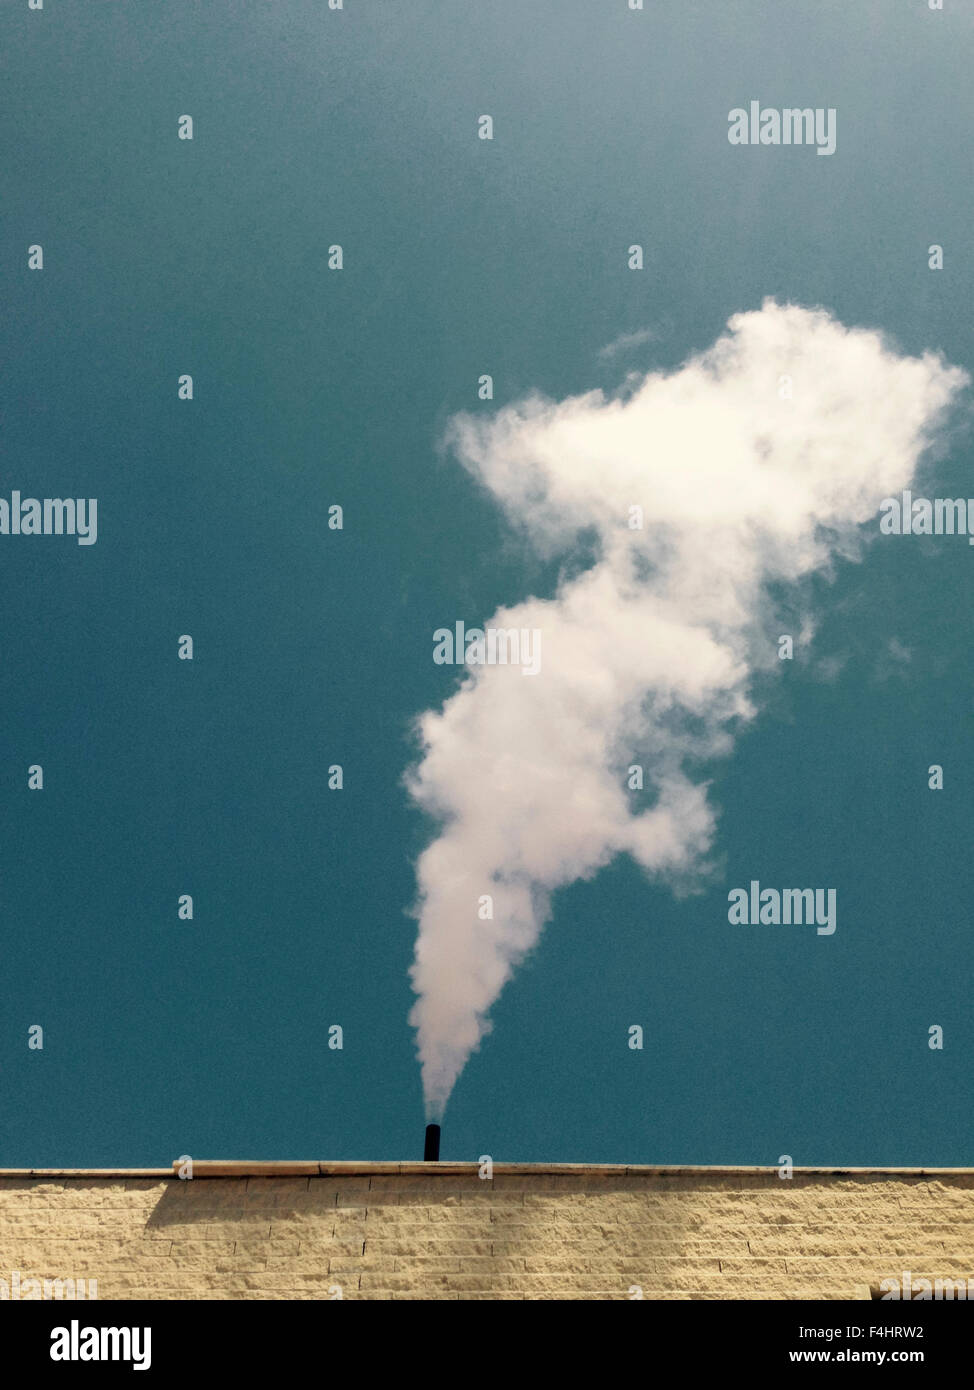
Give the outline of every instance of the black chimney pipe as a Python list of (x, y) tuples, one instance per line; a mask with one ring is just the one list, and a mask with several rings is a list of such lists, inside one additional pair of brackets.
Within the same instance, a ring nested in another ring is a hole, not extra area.
[(436, 1124), (430, 1124), (426, 1126), (425, 1137), (424, 1161), (438, 1161), (440, 1146), (440, 1126)]

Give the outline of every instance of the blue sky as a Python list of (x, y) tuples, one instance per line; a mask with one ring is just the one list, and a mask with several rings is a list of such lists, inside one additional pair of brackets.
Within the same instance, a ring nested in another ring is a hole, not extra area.
[[(371, 1), (130, 5), (4, 6), (3, 447), (0, 495), (98, 497), (99, 541), (0, 536), (4, 599), (0, 669), (3, 967), (0, 971), (0, 1164), (161, 1164), (183, 1153), (201, 1157), (409, 1158), (422, 1152), (423, 1102), (410, 1013), (417, 858), (437, 832), (403, 786), (418, 753), (413, 721), (453, 695), (461, 677), (431, 660), (434, 629), (557, 592), (560, 565), (589, 561), (535, 551), (441, 439), (458, 411), (492, 413), (538, 390), (555, 402), (648, 371), (672, 371), (767, 298), (825, 308), (841, 323), (882, 330), (904, 355), (933, 351), (974, 372), (970, 271), (974, 209), (969, 174), (971, 16), (959, 5), (845, 3), (709, 3), (628, 10), (622, 0), (379, 5)], [(554, 893), (550, 923), (491, 1009), (492, 1031), (463, 1070), (444, 1117), (443, 1157), (672, 1163), (955, 1164), (969, 1163), (972, 654), (967, 638), (972, 550), (958, 537), (876, 538), (861, 557), (808, 581), (818, 626), (803, 657), (756, 681), (759, 713), (706, 771), (716, 820), (717, 876), (684, 898), (625, 856)], [(726, 891), (752, 879), (836, 887), (841, 913), (835, 936), (730, 927)], [(837, 109), (837, 152), (730, 146), (726, 113), (749, 102)], [(963, 401), (948, 439), (920, 473), (927, 496), (974, 495)], [(176, 660), (179, 634), (194, 635), (194, 662)], [(194, 895), (194, 921), (177, 921), (178, 894)], [(605, 345), (647, 330), (652, 337), (607, 355)], [(477, 401), (480, 373), (493, 374), (494, 402)], [(29, 245), (44, 245), (44, 271), (27, 271)], [(177, 400), (176, 380), (192, 372), (194, 401)], [(176, 139), (180, 114), (194, 115), (193, 142)], [(626, 268), (630, 244), (644, 245), (644, 271)], [(40, 763), (45, 789), (27, 791), (27, 766)], [(494, 116), (494, 141), (476, 138), (483, 112)], [(930, 244), (944, 246), (944, 270), (928, 270)], [(341, 273), (326, 269), (332, 243), (345, 249)], [(646, 1030), (641, 1052), (626, 1046), (631, 1023)], [(944, 766), (944, 790), (927, 788), (932, 763)], [(326, 787), (331, 764), (345, 768), (341, 792)], [(44, 1050), (27, 1048), (28, 1026), (40, 1023)], [(344, 530), (327, 529), (333, 503), (344, 507)], [(932, 1024), (944, 1027), (943, 1051), (926, 1046)], [(344, 1028), (343, 1050), (328, 1049), (330, 1024)]]

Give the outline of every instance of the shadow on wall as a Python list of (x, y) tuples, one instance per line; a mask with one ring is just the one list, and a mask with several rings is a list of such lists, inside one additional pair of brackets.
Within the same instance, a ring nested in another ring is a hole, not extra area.
[(146, 1228), (172, 1238), (175, 1246), (205, 1257), (209, 1242), (235, 1242), (222, 1258), (232, 1263), (264, 1259), (264, 1271), (341, 1286), (341, 1297), (554, 1298), (573, 1297), (650, 1298), (680, 1286), (689, 1292), (701, 1275), (720, 1276), (720, 1266), (712, 1251), (703, 1258), (693, 1247), (693, 1191), (700, 1181), (673, 1178), (663, 1192), (648, 1192), (645, 1178), (511, 1175), (487, 1181), (472, 1176), (382, 1176), (174, 1181), (168, 1185)]

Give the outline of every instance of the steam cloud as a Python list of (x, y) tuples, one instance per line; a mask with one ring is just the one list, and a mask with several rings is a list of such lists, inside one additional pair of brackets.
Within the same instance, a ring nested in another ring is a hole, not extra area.
[[(460, 460), (487, 488), (541, 554), (571, 559), (596, 536), (596, 559), (589, 569), (563, 578), (553, 599), (530, 598), (493, 616), (489, 625), (542, 630), (542, 671), (528, 678), (515, 666), (472, 666), (444, 708), (419, 717), (423, 756), (410, 775), (410, 794), (442, 827), (418, 861), (418, 935), (411, 975), (417, 998), (413, 1011), (428, 1114), (439, 1118), (472, 1050), (489, 1030), (488, 1010), (546, 923), (553, 889), (593, 875), (621, 852), (677, 887), (692, 885), (714, 840), (715, 816), (704, 785), (691, 778), (696, 759), (729, 753), (736, 727), (755, 713), (749, 689), (754, 672), (778, 663), (768, 584), (795, 583), (828, 565), (835, 554), (857, 555), (862, 523), (876, 519), (880, 499), (905, 488), (967, 374), (929, 353), (918, 359), (899, 355), (875, 332), (846, 328), (831, 315), (767, 300), (759, 311), (734, 316), (716, 345), (672, 373), (632, 377), (618, 399), (596, 391), (555, 403), (534, 396), (487, 419), (463, 415), (452, 420), (449, 439)], [(654, 804), (636, 811), (625, 768), (641, 762)], [(479, 920), (478, 898), (493, 895), (494, 920)], [(630, 507), (644, 508), (644, 529), (630, 529)], [(778, 387), (791, 377), (792, 400)]]

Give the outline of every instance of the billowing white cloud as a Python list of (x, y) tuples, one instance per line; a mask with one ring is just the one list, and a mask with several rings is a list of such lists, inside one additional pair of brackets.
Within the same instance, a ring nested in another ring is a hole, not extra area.
[[(553, 889), (590, 876), (621, 852), (676, 885), (692, 883), (714, 841), (715, 817), (705, 786), (692, 779), (693, 759), (730, 752), (735, 727), (754, 713), (749, 687), (755, 670), (776, 664), (776, 637), (767, 590), (770, 583), (793, 584), (861, 545), (860, 524), (875, 520), (880, 500), (905, 488), (967, 375), (935, 355), (902, 357), (875, 332), (846, 328), (827, 313), (766, 301), (759, 311), (736, 315), (714, 347), (671, 373), (629, 378), (624, 396), (609, 399), (600, 390), (558, 402), (533, 397), (488, 417), (463, 415), (452, 421), (449, 440), (461, 461), (487, 488), (542, 555), (570, 558), (595, 534), (597, 558), (590, 568), (563, 581), (552, 599), (530, 598), (489, 618), (491, 626), (541, 630), (542, 670), (532, 677), (511, 666), (470, 666), (457, 693), (418, 721), (424, 753), (409, 777), (412, 796), (442, 827), (417, 864), (419, 928), (411, 980), (418, 997), (412, 1011), (429, 1114), (439, 1116), (470, 1053), (489, 1029), (488, 1010), (546, 922)], [(627, 788), (626, 767), (644, 765), (650, 808)], [(494, 898), (494, 919), (481, 921), (476, 906), (486, 893)], [(630, 529), (633, 506), (643, 508), (643, 529)]]

